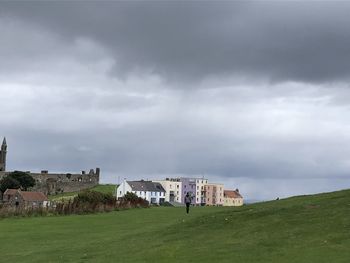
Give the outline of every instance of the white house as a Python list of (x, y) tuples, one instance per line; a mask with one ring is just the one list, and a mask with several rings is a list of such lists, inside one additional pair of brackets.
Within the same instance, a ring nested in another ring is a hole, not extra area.
[(196, 190), (195, 200), (194, 200), (196, 205), (204, 205), (206, 202), (206, 194), (205, 185), (208, 184), (208, 179), (202, 178), (195, 178), (196, 182), (196, 187), (195, 192)]
[(134, 193), (135, 194), (139, 197), (140, 197), (146, 200), (151, 204), (160, 204), (164, 202), (165, 200), (165, 190), (160, 183), (149, 181), (143, 181), (145, 180), (137, 181), (128, 181), (124, 180), (122, 184), (120, 184), (116, 190), (116, 195), (117, 199), (121, 198), (122, 197), (128, 192)]
[(176, 202), (181, 203), (182, 201), (182, 183), (180, 180), (180, 178), (166, 178), (166, 180), (152, 181), (155, 182), (159, 183), (162, 185), (166, 192), (165, 195), (165, 201), (168, 202)]

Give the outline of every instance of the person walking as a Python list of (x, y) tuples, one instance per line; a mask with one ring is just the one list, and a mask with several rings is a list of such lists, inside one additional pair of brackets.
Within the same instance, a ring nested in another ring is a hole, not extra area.
[(185, 200), (186, 208), (187, 215), (189, 212), (189, 208), (191, 204), (191, 197), (188, 192), (187, 193), (184, 200)]

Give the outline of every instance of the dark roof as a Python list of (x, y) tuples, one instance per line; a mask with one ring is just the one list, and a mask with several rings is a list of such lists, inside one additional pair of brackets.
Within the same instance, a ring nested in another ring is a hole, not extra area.
[(228, 190), (224, 190), (224, 197), (233, 198), (242, 198), (242, 197), (238, 191)]
[(32, 192), (20, 191), (20, 193), (22, 197), (25, 201), (48, 201), (48, 199), (46, 195), (40, 192)]
[(19, 189), (7, 189), (4, 193), (4, 195), (15, 195), (18, 193), (22, 196), (23, 200), (28, 201), (48, 201), (48, 199), (46, 195), (41, 192), (32, 192), (22, 191)]
[(4, 195), (15, 195), (17, 193), (18, 189), (7, 189), (4, 193)]
[(127, 181), (127, 182), (131, 187), (133, 191), (142, 191), (161, 192), (166, 192), (160, 183), (158, 183), (150, 181)]

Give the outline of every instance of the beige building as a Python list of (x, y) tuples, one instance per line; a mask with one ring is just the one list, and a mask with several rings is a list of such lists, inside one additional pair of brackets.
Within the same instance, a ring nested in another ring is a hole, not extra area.
[(224, 206), (242, 206), (243, 204), (243, 198), (239, 192), (239, 190), (237, 189), (235, 190), (225, 190), (224, 193)]
[(223, 206), (224, 204), (224, 186), (223, 184), (209, 183), (204, 186), (204, 187), (206, 194), (206, 205), (211, 206)]
[(166, 178), (166, 180), (153, 180), (153, 182), (155, 182), (160, 183), (165, 190), (165, 201), (168, 202), (176, 202), (181, 203), (182, 201), (182, 183), (179, 178)]

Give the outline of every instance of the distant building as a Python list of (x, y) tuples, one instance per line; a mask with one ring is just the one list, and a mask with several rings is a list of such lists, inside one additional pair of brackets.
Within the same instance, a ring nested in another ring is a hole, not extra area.
[(195, 204), (198, 205), (206, 205), (206, 194), (205, 185), (209, 184), (208, 183), (208, 179), (202, 178), (196, 178), (196, 189)]
[(41, 192), (34, 192), (22, 191), (19, 189), (8, 189), (4, 192), (3, 197), (3, 204), (7, 206), (19, 208), (35, 208), (46, 207), (49, 203), (49, 201), (46, 195)]
[(165, 190), (161, 184), (156, 182), (148, 181), (140, 180), (142, 181), (128, 181), (124, 180), (123, 183), (120, 184), (116, 190), (116, 195), (117, 199), (119, 199), (123, 197), (128, 192), (136, 194), (137, 196), (142, 198), (146, 200), (151, 204), (160, 204), (164, 202), (165, 200)]
[(181, 203), (185, 203), (184, 199), (187, 193), (189, 193), (192, 198), (192, 203), (195, 203), (196, 197), (196, 179), (194, 178), (188, 178), (182, 177), (180, 178), (179, 178), (182, 185)]
[(176, 202), (181, 203), (182, 201), (182, 183), (179, 178), (166, 178), (166, 180), (162, 180), (156, 181), (158, 180), (153, 181), (161, 184), (165, 190), (165, 201), (168, 202)]
[(7, 147), (6, 138), (4, 138), (1, 146), (0, 155), (0, 172), (3, 171), (3, 172), (6, 171), (6, 163)]
[[(80, 173), (50, 173), (46, 170), (43, 170), (39, 173), (33, 173), (28, 170), (28, 174), (32, 176), (35, 180), (35, 185), (32, 190), (37, 191), (44, 192), (42, 193), (52, 195), (67, 192), (73, 192), (82, 190), (87, 189), (99, 184), (100, 172), (100, 168), (96, 168), (96, 170), (92, 169), (87, 173), (84, 170)], [(10, 172), (6, 170), (6, 165), (7, 145), (6, 138), (4, 138), (1, 146), (0, 157), (0, 179), (9, 174)]]
[(237, 189), (235, 190), (224, 190), (224, 206), (242, 206), (243, 204), (243, 198), (239, 192), (239, 190)]
[(204, 187), (206, 194), (206, 205), (213, 206), (223, 206), (224, 204), (224, 185), (222, 184), (213, 183), (209, 183), (204, 186)]

